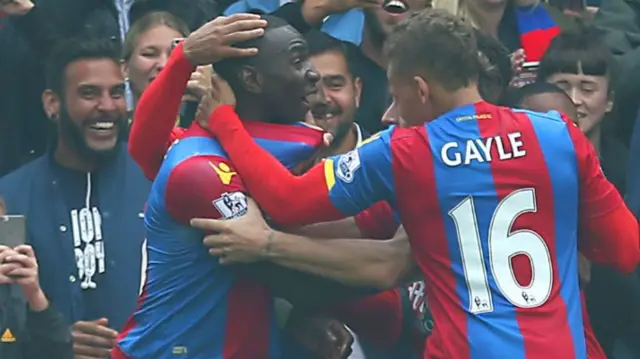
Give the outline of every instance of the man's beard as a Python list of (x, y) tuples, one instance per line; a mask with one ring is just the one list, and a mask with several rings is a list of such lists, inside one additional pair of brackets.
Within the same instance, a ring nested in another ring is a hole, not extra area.
[[(126, 138), (127, 130), (126, 125), (126, 120), (118, 117), (115, 121), (118, 128), (118, 132), (116, 144), (113, 148), (106, 150), (96, 150), (90, 147), (87, 142), (84, 135), (82, 126), (75, 123), (71, 118), (66, 108), (63, 107), (60, 112), (59, 127), (59, 136), (64, 138), (65, 142), (78, 153), (81, 157), (98, 163), (102, 163), (114, 157), (117, 153), (119, 148), (118, 144)], [(113, 120), (113, 118), (108, 119)]]

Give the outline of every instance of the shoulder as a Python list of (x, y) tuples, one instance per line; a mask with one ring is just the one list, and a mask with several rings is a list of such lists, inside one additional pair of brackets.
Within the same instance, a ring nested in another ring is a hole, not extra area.
[(4, 176), (0, 178), (0, 195), (5, 190), (10, 190), (16, 187), (22, 187), (26, 184), (25, 179), (30, 178), (37, 173), (45, 170), (44, 166), (47, 160), (45, 157), (45, 155), (30, 162)]
[(209, 186), (227, 186), (240, 179), (232, 164), (224, 157), (220, 155), (208, 154), (210, 155), (199, 154), (182, 159), (170, 168), (168, 175), (170, 181), (175, 184), (176, 181), (188, 183), (189, 185), (194, 186), (201, 184)]
[(246, 210), (245, 188), (238, 174), (229, 162), (223, 157), (215, 155), (196, 155), (185, 159), (171, 168), (166, 179), (166, 186), (164, 193), (167, 208), (174, 218), (184, 223), (195, 217), (217, 218), (221, 216), (225, 218), (232, 218)]

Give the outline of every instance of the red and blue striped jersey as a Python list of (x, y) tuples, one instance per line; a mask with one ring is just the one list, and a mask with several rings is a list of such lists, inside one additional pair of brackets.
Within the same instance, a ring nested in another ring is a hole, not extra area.
[[(273, 311), (272, 298), (267, 288), (252, 280), (238, 275), (232, 266), (221, 266), (202, 243), (203, 233), (190, 227), (188, 222), (195, 217), (235, 219), (247, 212), (246, 192), (241, 179), (214, 138), (195, 123), (170, 149), (152, 186), (145, 215), (145, 223), (147, 230), (147, 255), (146, 280), (135, 311), (120, 334), (111, 355), (116, 359), (133, 358), (169, 359), (179, 356), (197, 359), (215, 359), (248, 358), (263, 359), (280, 358), (280, 338)], [(246, 128), (255, 135), (256, 141), (290, 169), (311, 156), (322, 142), (322, 132), (304, 125), (290, 126), (259, 123), (247, 123)]]
[[(561, 358), (587, 358), (577, 273), (577, 239), (580, 185), (579, 159), (585, 155), (577, 153), (566, 123), (558, 115), (517, 112), (484, 104), (457, 109), (420, 128), (388, 131), (352, 154), (334, 160), (335, 179), (328, 178), (331, 202), (343, 213), (354, 213), (371, 202), (371, 193), (395, 203), (410, 239), (413, 253), (425, 276), (429, 301), (438, 329), (447, 358), (541, 358), (551, 352)], [(611, 194), (597, 204), (606, 212), (622, 204), (614, 189), (605, 189)], [(376, 152), (376, 163), (365, 162), (370, 156), (365, 151)]]
[[(379, 201), (386, 200), (396, 209), (409, 236), (414, 257), (424, 274), (428, 300), (441, 341), (443, 358), (547, 358), (551, 352), (557, 358), (587, 358), (577, 270), (578, 243), (587, 257), (598, 262), (618, 263), (618, 267), (630, 271), (638, 262), (637, 223), (631, 220), (620, 196), (603, 175), (593, 148), (575, 125), (555, 112), (544, 114), (508, 109), (481, 102), (455, 109), (422, 126), (407, 129), (393, 128), (376, 135), (352, 152), (330, 158), (301, 177), (293, 177), (239, 131), (232, 117), (210, 124), (254, 197), (269, 214), (276, 213), (290, 225), (332, 220), (359, 213)], [(601, 220), (595, 237), (583, 232), (595, 231), (589, 224), (614, 213), (622, 215), (633, 236), (615, 236), (602, 240)], [(270, 178), (263, 180), (257, 177), (269, 167)], [(219, 115), (227, 115), (229, 110), (219, 109)], [(250, 161), (258, 162), (259, 166), (250, 166)]]

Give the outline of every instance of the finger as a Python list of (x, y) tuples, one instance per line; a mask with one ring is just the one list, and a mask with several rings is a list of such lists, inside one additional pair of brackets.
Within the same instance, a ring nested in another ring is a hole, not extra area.
[(15, 279), (12, 278), (2, 274), (0, 274), (0, 284), (11, 284), (15, 283)]
[(326, 147), (330, 147), (334, 139), (334, 135), (330, 133), (327, 133), (323, 134), (323, 142)]
[(263, 30), (267, 25), (267, 21), (263, 19), (260, 18), (256, 19), (247, 19), (230, 22), (224, 25), (222, 29), (221, 33), (226, 35), (222, 39), (225, 39), (227, 35), (240, 32), (255, 30)]
[(212, 234), (213, 235), (208, 235), (203, 239), (203, 243), (206, 247), (213, 248), (219, 248), (228, 247), (232, 242), (230, 239), (225, 236)]
[(106, 326), (108, 324), (108, 320), (106, 318), (102, 318), (92, 322), (76, 322), (72, 327), (75, 332), (84, 333), (109, 339), (116, 339), (118, 332)]
[(209, 253), (211, 256), (220, 257), (225, 255), (226, 253), (224, 248), (220, 247), (216, 248), (211, 248), (209, 249)]
[(228, 265), (233, 264), (239, 262), (238, 260), (234, 260), (232, 257), (225, 255), (219, 257), (218, 261), (220, 265)]
[(1, 252), (0, 253), (0, 263), (1, 263), (7, 260), (5, 259), (10, 256), (15, 254), (15, 251), (10, 248)]
[(0, 254), (5, 251), (10, 250), (11, 250), (11, 248), (7, 246), (3, 245), (0, 245)]
[(257, 48), (235, 48), (229, 47), (223, 51), (224, 53), (224, 57), (227, 58), (231, 58), (248, 57), (257, 55), (259, 51)]
[(231, 32), (223, 36), (222, 40), (224, 44), (229, 44), (229, 45), (237, 43), (246, 41), (260, 37), (264, 35), (264, 29), (260, 28), (252, 29), (248, 30)]
[(16, 247), (15, 246), (14, 250), (19, 253), (27, 256), (33, 258), (35, 258), (35, 254), (33, 248), (29, 245), (20, 245)]
[(2, 263), (4, 264), (0, 264), (0, 274), (7, 275), (8, 275), (8, 273), (20, 268), (22, 268), (22, 265), (18, 263)]
[(217, 220), (213, 219), (199, 218), (195, 218), (190, 221), (191, 226), (198, 229), (208, 232), (212, 232), (225, 233), (229, 231), (228, 226), (224, 221)]
[(31, 268), (35, 267), (35, 263), (32, 258), (22, 254), (14, 254), (12, 255), (7, 257), (5, 261), (11, 263), (15, 263), (27, 268)]
[(95, 324), (96, 324), (100, 326), (108, 326), (108, 319), (106, 318), (99, 318), (99, 319), (92, 321), (89, 322)]
[(74, 330), (72, 333), (73, 342), (78, 344), (87, 346), (95, 348), (111, 348), (115, 344), (114, 340), (109, 339), (98, 336), (80, 332)]
[(74, 354), (75, 354), (74, 358), (76, 359), (84, 357), (85, 358), (95, 359), (96, 358), (108, 358), (110, 349), (106, 348), (100, 348), (82, 344), (78, 344), (74, 343), (73, 348)]
[(18, 278), (17, 280), (19, 284), (24, 284), (19, 282), (23, 281), (24, 283), (24, 279), (30, 279), (35, 276), (36, 273), (35, 273), (33, 268), (25, 268), (21, 267), (13, 270), (7, 273), (7, 276)]
[(226, 24), (239, 21), (252, 20), (261, 20), (261, 15), (257, 14), (245, 13), (238, 13), (228, 16), (221, 16), (217, 18), (220, 19), (220, 23), (222, 24)]

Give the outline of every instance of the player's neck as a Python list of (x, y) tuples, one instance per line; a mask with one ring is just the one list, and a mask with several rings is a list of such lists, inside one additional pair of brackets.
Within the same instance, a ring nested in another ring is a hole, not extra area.
[(265, 114), (260, 105), (260, 101), (256, 99), (246, 97), (242, 97), (237, 99), (236, 108), (236, 112), (239, 118), (244, 121), (263, 122), (268, 122)]
[(438, 99), (436, 107), (438, 116), (451, 111), (457, 108), (477, 103), (483, 101), (475, 84), (471, 84), (471, 85), (452, 92), (444, 92), (441, 90), (436, 92), (442, 92), (438, 95), (436, 95)]

